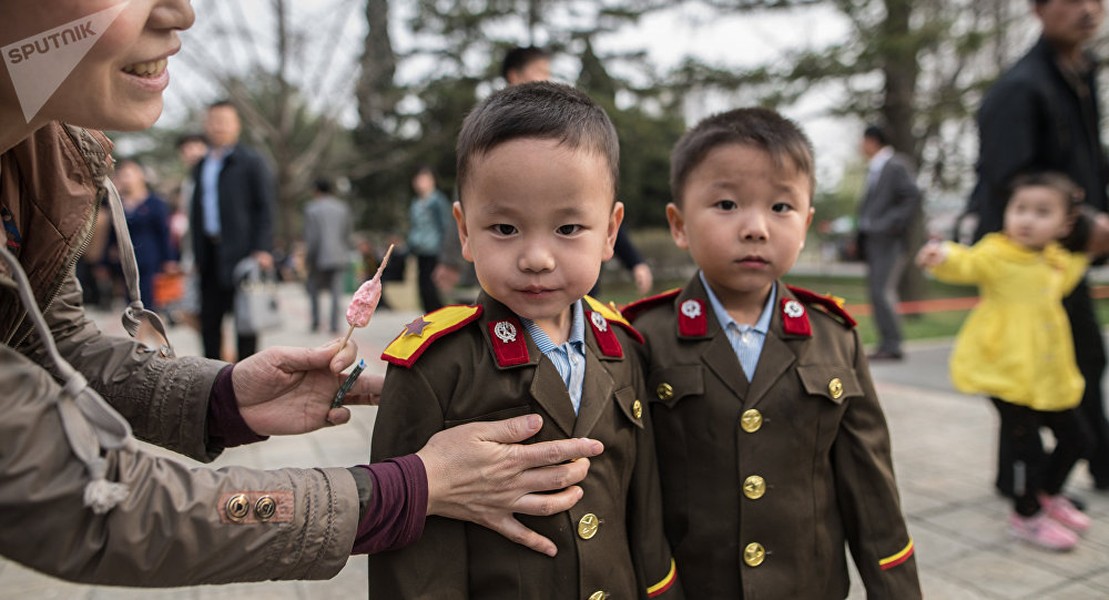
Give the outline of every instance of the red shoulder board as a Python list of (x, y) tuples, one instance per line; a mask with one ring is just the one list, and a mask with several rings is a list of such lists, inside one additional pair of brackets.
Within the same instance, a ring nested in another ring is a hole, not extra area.
[(857, 323), (853, 318), (844, 308), (844, 300), (830, 295), (823, 295), (798, 287), (787, 285), (787, 287), (796, 297), (804, 303), (819, 306), (827, 314), (840, 321), (850, 328), (854, 328)]
[(681, 288), (675, 288), (656, 295), (644, 298), (631, 302), (620, 309), (620, 311), (629, 322), (634, 322), (642, 312), (665, 301), (671, 301), (681, 293)]
[(407, 368), (412, 367), (423, 352), (437, 339), (459, 329), (480, 317), (483, 311), (482, 306), (448, 306), (418, 318), (408, 324), (397, 338), (387, 346), (380, 358), (392, 364)]
[[(645, 341), (641, 333), (636, 330), (614, 305), (607, 305), (589, 296), (584, 296), (585, 308), (599, 314), (608, 322), (621, 326), (634, 339), (640, 343), (644, 343)], [(596, 333), (597, 330), (596, 323), (591, 322)], [(618, 344), (618, 340), (613, 335), (613, 341)]]
[(611, 322), (600, 312), (591, 310), (587, 308), (584, 312), (586, 318), (589, 322), (599, 349), (604, 356), (612, 358), (623, 358), (623, 351), (618, 338), (610, 325)]

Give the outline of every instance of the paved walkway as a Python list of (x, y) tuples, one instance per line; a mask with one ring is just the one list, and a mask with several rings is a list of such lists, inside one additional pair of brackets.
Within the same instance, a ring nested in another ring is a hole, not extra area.
[[(905, 509), (916, 546), (926, 596), (938, 599), (1109, 599), (1109, 494), (1094, 492), (1082, 465), (1071, 478), (1070, 491), (1088, 501), (1088, 513), (1096, 519), (1091, 532), (1075, 551), (1064, 554), (1047, 553), (1016, 543), (1008, 537), (1004, 523), (1010, 507), (991, 491), (997, 419), (986, 400), (955, 394), (946, 375), (947, 342), (911, 344), (905, 363), (876, 365), (872, 370), (892, 431), (895, 463)], [(0, 559), (0, 599), (45, 598), (123, 599), (128, 598), (218, 599), (361, 598), (366, 596), (366, 558), (353, 558), (337, 577), (327, 582), (277, 582), (189, 588), (160, 591), (72, 585), (46, 577)], [(303, 436), (282, 438), (226, 452), (213, 466), (243, 465), (261, 468), (327, 466), (346, 466), (366, 461), (376, 408), (356, 409), (351, 425)], [(265, 345), (305, 345), (325, 342), (329, 336), (309, 333), (306, 301), (299, 287), (291, 285), (282, 289), (283, 311), (288, 317), (282, 330), (262, 339)], [(355, 333), (362, 357), (377, 358), (382, 348), (416, 313), (411, 311), (379, 312), (370, 328)], [(199, 340), (191, 331), (177, 327), (171, 334), (180, 354), (198, 354)], [(119, 332), (118, 320), (109, 314), (96, 318), (106, 332)], [(850, 598), (865, 598), (861, 584), (854, 584)], [(369, 361), (380, 373), (384, 363)]]

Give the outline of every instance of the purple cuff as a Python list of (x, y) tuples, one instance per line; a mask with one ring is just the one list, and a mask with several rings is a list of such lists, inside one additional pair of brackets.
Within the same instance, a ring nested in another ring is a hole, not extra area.
[(209, 446), (217, 446), (221, 448), (228, 448), (266, 440), (269, 436), (261, 436), (252, 431), (243, 419), (240, 412), (232, 381), (232, 372), (235, 365), (227, 365), (218, 373), (209, 396), (207, 423)]
[(413, 454), (370, 465), (359, 466), (368, 471), (373, 482), (372, 494), (358, 528), (352, 554), (370, 554), (402, 548), (418, 540), (423, 532), (428, 501), (428, 484), (425, 468), (421, 459)]

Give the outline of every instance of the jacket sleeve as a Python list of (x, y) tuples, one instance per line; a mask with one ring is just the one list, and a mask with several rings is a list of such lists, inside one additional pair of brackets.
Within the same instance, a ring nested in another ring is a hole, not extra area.
[[(108, 479), (128, 485), (130, 494), (109, 513), (98, 515), (83, 505), (84, 485), (89, 481), (84, 465), (70, 449), (56, 403), (61, 391), (48, 372), (5, 346), (0, 346), (0, 410), (5, 417), (0, 421), (0, 549), (3, 556), (41, 572), (67, 580), (98, 584), (159, 587), (276, 579), (320, 579), (332, 577), (347, 564), (358, 523), (359, 503), (353, 477), (347, 469), (290, 469), (262, 471), (231, 467), (215, 471), (203, 468), (192, 469), (172, 460), (154, 457), (140, 450), (107, 451)], [(228, 500), (244, 493), (251, 510), (241, 522), (233, 522), (227, 514)], [(270, 496), (278, 503), (275, 515), (263, 523), (252, 508), (262, 496)]]
[(252, 251), (273, 252), (273, 236), (274, 216), (277, 201), (276, 194), (276, 186), (273, 174), (263, 158), (259, 155), (254, 155), (250, 174), (253, 205), (253, 210), (249, 213), (252, 217), (252, 225), (250, 229), (254, 236), (253, 243), (251, 247)]
[[(404, 598), (410, 600), (464, 599), (468, 597), (468, 564), (465, 523), (440, 517), (428, 517), (420, 541), (399, 550), (369, 556), (369, 598), (374, 599)], [(418, 367), (409, 369), (390, 366), (386, 377), (372, 439), (371, 461), (376, 462), (411, 453), (421, 448), (431, 436), (444, 428), (443, 409), (435, 391)]]
[(1062, 288), (1064, 295), (1069, 295), (1081, 281), (1085, 275), (1090, 265), (1090, 259), (1086, 254), (1082, 253), (1064, 252), (1063, 257), (1063, 279)]
[[(677, 567), (663, 528), (662, 497), (652, 422), (645, 404), (641, 420), (644, 427), (637, 432), (636, 463), (628, 497), (629, 536), (638, 584), (643, 597), (676, 600), (686, 597), (677, 575)], [(636, 380), (636, 389), (639, 398), (647, 398), (641, 370), (638, 365), (632, 365)], [(641, 352), (636, 358), (644, 357)]]
[(909, 167), (900, 160), (890, 162), (890, 167), (894, 169), (894, 178), (892, 212), (891, 224), (894, 231), (903, 233), (908, 229), (921, 204), (922, 194)]
[[(71, 272), (44, 316), (54, 336), (59, 352), (131, 425), (136, 437), (204, 462), (212, 461), (223, 449), (207, 440), (206, 423), (209, 396), (218, 372), (226, 363), (195, 357), (164, 358), (131, 339), (104, 335), (88, 318), (83, 309), (80, 286)], [(49, 364), (37, 335), (33, 333), (18, 350), (38, 364)]]
[(939, 280), (947, 283), (972, 285), (981, 283), (989, 274), (989, 264), (984, 258), (983, 253), (954, 242), (944, 242), (944, 246), (947, 252), (947, 256), (943, 263), (929, 270)]
[(854, 350), (854, 368), (860, 385), (861, 395), (844, 399), (847, 404), (832, 450), (837, 496), (847, 541), (866, 589), (868, 598), (905, 600), (921, 598), (914, 548), (901, 508), (893, 470), (889, 432), (866, 363), (857, 331), (852, 331)]
[(976, 203), (981, 222), (979, 229), (982, 233), (1000, 230), (1007, 201), (1007, 188), (1013, 177), (1037, 162), (1037, 153), (1043, 142), (1037, 139), (1037, 132), (1042, 130), (1041, 121), (1043, 117), (1035, 89), (1025, 81), (1002, 79), (990, 91), (978, 115), (980, 148), (977, 169), (980, 185), (989, 192), (981, 194)]

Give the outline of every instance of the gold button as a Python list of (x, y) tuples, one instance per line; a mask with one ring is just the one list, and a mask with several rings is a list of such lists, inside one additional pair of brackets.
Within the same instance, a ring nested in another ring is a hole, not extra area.
[(744, 563), (751, 567), (757, 567), (763, 563), (766, 555), (765, 548), (760, 544), (756, 542), (752, 542), (747, 545), (744, 550)]
[(240, 521), (248, 515), (250, 507), (249, 501), (245, 494), (238, 494), (233, 496), (227, 501), (226, 508), (227, 516), (234, 521)]
[(258, 518), (263, 521), (267, 520), (273, 517), (276, 512), (276, 501), (270, 496), (266, 495), (259, 498), (255, 505), (255, 513)]
[(743, 485), (743, 494), (749, 499), (756, 500), (761, 498), (765, 494), (766, 488), (765, 479), (757, 475), (753, 475), (746, 478)]
[(641, 401), (637, 398), (632, 405), (632, 411), (633, 415), (636, 419), (640, 419), (642, 416), (643, 409)]
[(748, 409), (742, 413), (741, 420), (741, 426), (744, 431), (750, 433), (757, 432), (761, 427), (763, 423), (763, 418), (760, 412), (756, 409)]
[(667, 401), (673, 398), (674, 394), (674, 389), (670, 384), (666, 383), (662, 383), (657, 386), (656, 391), (657, 396), (660, 400)]
[(604, 600), (609, 597), (607, 593), (603, 591), (596, 591), (588, 597), (588, 600)]
[(596, 515), (592, 513), (586, 513), (580, 520), (578, 524), (577, 530), (579, 537), (585, 540), (588, 540), (594, 537), (599, 529), (600, 521)]
[(843, 385), (841, 380), (837, 377), (830, 380), (828, 384), (828, 389), (833, 399), (839, 399), (843, 394)]

